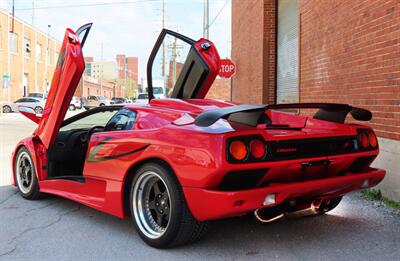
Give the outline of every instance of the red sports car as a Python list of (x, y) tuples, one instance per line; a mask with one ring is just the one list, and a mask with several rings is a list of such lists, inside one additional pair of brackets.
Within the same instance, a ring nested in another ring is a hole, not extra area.
[[(370, 127), (344, 122), (348, 113), (356, 120), (370, 120), (372, 116), (369, 111), (344, 104), (307, 103), (303, 104), (241, 105), (218, 100), (204, 99), (219, 71), (220, 59), (214, 44), (206, 39), (194, 40), (169, 30), (162, 31), (149, 58), (147, 72), (149, 103), (97, 107), (64, 120), (71, 99), (80, 80), (85, 67), (82, 49), (92, 24), (87, 24), (76, 31), (67, 28), (46, 104), (42, 115), (36, 115), (32, 109), (21, 107), (21, 112), (39, 125), (33, 135), (19, 142), (12, 157), (15, 184), (25, 199), (38, 199), (41, 193), (55, 194), (122, 218), (130, 217), (142, 239), (153, 247), (164, 248), (191, 242), (199, 238), (206, 230), (208, 221), (252, 213), (263, 222), (273, 221), (281, 217), (307, 211), (318, 215), (336, 207), (345, 193), (374, 186), (384, 178), (385, 171), (369, 167), (379, 152), (377, 138)], [(171, 45), (180, 46), (171, 53), (169, 48), (165, 57), (170, 63), (167, 82), (167, 98), (159, 99), (153, 92), (153, 83), (160, 74), (158, 52)], [(311, 117), (296, 115), (298, 109), (313, 109), (317, 112)]]

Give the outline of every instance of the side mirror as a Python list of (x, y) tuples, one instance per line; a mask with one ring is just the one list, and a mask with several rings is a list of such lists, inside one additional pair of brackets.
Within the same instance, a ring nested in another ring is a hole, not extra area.
[(20, 113), (29, 119), (35, 122), (35, 123), (39, 123), (39, 122), (41, 118), (40, 116), (37, 116), (35, 112), (32, 108), (24, 106), (19, 106), (18, 109)]

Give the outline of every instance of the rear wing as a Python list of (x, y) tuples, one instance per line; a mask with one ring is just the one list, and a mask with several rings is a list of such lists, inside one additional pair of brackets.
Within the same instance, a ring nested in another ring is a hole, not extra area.
[(241, 105), (229, 107), (203, 112), (196, 118), (194, 122), (196, 126), (206, 127), (210, 126), (221, 118), (245, 124), (252, 126), (256, 126), (257, 124), (270, 123), (272, 122), (265, 113), (266, 110), (291, 109), (320, 109), (314, 114), (313, 118), (337, 123), (344, 123), (346, 116), (350, 113), (354, 119), (362, 121), (368, 121), (372, 119), (372, 113), (368, 110), (351, 106), (347, 104), (325, 103), (294, 103), (290, 104), (255, 105)]

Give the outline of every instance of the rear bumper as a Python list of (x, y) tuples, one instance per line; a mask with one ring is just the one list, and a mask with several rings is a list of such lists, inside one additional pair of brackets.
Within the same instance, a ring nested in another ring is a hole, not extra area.
[(384, 170), (370, 168), (366, 171), (362, 173), (348, 173), (344, 176), (317, 180), (301, 182), (271, 185), (267, 187), (242, 191), (217, 191), (198, 188), (186, 187), (183, 188), (188, 205), (194, 217), (200, 221), (210, 220), (242, 215), (250, 211), (263, 207), (263, 203), (266, 196), (270, 194), (275, 194), (276, 201), (275, 206), (289, 200), (295, 200), (311, 198), (338, 197), (355, 190), (372, 187), (378, 184), (384, 178), (385, 174)]

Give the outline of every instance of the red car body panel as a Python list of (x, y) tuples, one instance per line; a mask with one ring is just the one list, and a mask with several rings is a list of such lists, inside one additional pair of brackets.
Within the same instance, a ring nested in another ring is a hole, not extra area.
[[(370, 130), (370, 128), (360, 125), (338, 123), (270, 110), (264, 112), (274, 124), (285, 124), (290, 128), (278, 129), (270, 129), (262, 124), (251, 126), (223, 119), (208, 127), (198, 127), (192, 121), (203, 112), (235, 106), (235, 103), (203, 99), (216, 76), (219, 68), (219, 56), (214, 46), (207, 40), (201, 39), (195, 43), (195, 47), (209, 68), (209, 73), (196, 97), (192, 99), (152, 99), (148, 105), (127, 105), (122, 108), (136, 113), (136, 119), (132, 128), (128, 130), (97, 132), (90, 136), (82, 174), (83, 181), (63, 179), (49, 179), (47, 171), (48, 161), (46, 153), (55, 141), (63, 119), (84, 67), (81, 49), (77, 36), (72, 30), (68, 29), (64, 38), (60, 60), (55, 73), (44, 113), (34, 134), (20, 142), (13, 153), (12, 162), (15, 162), (15, 154), (21, 146), (25, 146), (31, 154), (39, 182), (40, 191), (61, 196), (122, 218), (130, 214), (126, 212), (126, 192), (130, 189), (128, 180), (133, 171), (144, 163), (155, 160), (168, 166), (176, 176), (183, 189), (187, 203), (194, 217), (201, 221), (242, 215), (248, 212), (263, 207), (264, 198), (271, 193), (276, 194), (276, 205), (289, 200), (297, 200), (307, 198), (321, 199), (338, 197), (355, 190), (374, 186), (383, 179), (386, 171), (373, 169), (368, 167), (379, 152), (378, 148), (356, 151), (344, 154), (320, 155), (271, 161), (235, 163), (229, 162), (227, 144), (231, 138), (256, 136), (261, 138), (266, 142), (294, 142), (315, 139), (353, 137), (355, 142), (359, 129)], [(234, 191), (221, 190), (219, 186), (229, 173), (240, 171), (250, 174), (260, 170), (264, 171), (256, 186), (249, 189)], [(353, 163), (363, 157), (369, 157), (365, 167), (356, 173), (349, 171)], [(325, 162), (329, 165), (316, 165), (304, 170), (304, 164)], [(205, 42), (210, 43), (211, 47), (206, 50), (200, 46)], [(305, 180), (298, 180), (301, 174)]]

